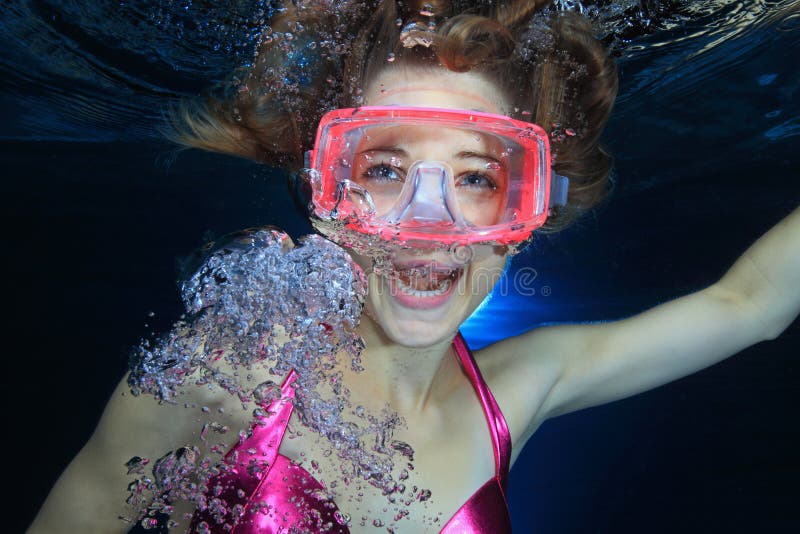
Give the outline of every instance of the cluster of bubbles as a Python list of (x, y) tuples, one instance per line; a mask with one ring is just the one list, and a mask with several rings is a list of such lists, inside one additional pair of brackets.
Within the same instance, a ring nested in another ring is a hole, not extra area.
[[(269, 379), (251, 387), (241, 377), (284, 376), (294, 370), (295, 410), (303, 424), (327, 440), (327, 450), (337, 451), (342, 473), (367, 482), (389, 496), (404, 488), (402, 474), (414, 455), (410, 445), (391, 439), (394, 428), (403, 423), (397, 414), (385, 409), (379, 414), (365, 413), (363, 406), (352, 407), (340, 371), (336, 371), (337, 359), (345, 354), (354, 373), (362, 370), (360, 355), (365, 343), (354, 331), (360, 320), (366, 288), (365, 274), (343, 249), (318, 235), (306, 236), (297, 248), (286, 234), (272, 227), (245, 231), (233, 236), (226, 244), (214, 247), (197, 272), (182, 285), (182, 295), (188, 314), (160, 339), (142, 342), (131, 358), (128, 382), (133, 395), (151, 395), (162, 402), (176, 404), (187, 387), (218, 389), (238, 399), (244, 409), (254, 402), (252, 425), (238, 434), (241, 444), (257, 422), (268, 415), (263, 409), (281, 396), (281, 387)], [(226, 450), (212, 446), (212, 455), (204, 456), (196, 446), (187, 445), (156, 460), (148, 472), (150, 459), (135, 456), (126, 464), (128, 474), (138, 476), (129, 486), (130, 519), (146, 527), (156, 527), (158, 514), (171, 514), (173, 502), (189, 501), (201, 509), (209, 505), (206, 498), (210, 478), (225, 468), (220, 457)], [(199, 436), (205, 441), (208, 432), (225, 433), (230, 429), (211, 420), (203, 425)], [(403, 460), (403, 471), (397, 476), (393, 475), (395, 455)], [(216, 503), (223, 513), (242, 504)], [(357, 415), (356, 421), (344, 419), (348, 410)]]
[[(280, 23), (274, 27), (269, 25), (266, 13), (281, 14), (286, 9), (275, 5), (271, 11), (262, 6), (253, 20), (243, 19), (239, 33), (247, 36), (243, 41), (236, 41), (235, 49), (252, 51), (252, 55), (240, 63), (240, 69), (220, 88), (229, 96), (237, 94), (247, 97), (276, 99), (285, 109), (305, 110), (309, 99), (320, 104), (320, 109), (333, 109), (340, 100), (345, 86), (350, 86), (352, 101), (358, 106), (364, 99), (356, 79), (343, 84), (340, 61), (348, 54), (357, 29), (353, 27), (353, 21), (360, 20), (374, 10), (375, 3), (364, 0), (347, 0), (320, 2), (297, 0), (293, 3), (301, 19)], [(692, 1), (626, 0), (555, 0), (532, 18), (528, 41), (521, 44), (518, 51), (523, 57), (554, 45), (549, 27), (553, 16), (560, 12), (579, 12), (593, 22), (596, 34), (620, 55), (633, 38), (677, 25), (688, 18)], [(431, 46), (430, 33), (437, 30), (435, 10), (430, 4), (423, 4), (414, 20), (397, 19), (396, 24), (400, 31), (400, 41), (404, 47)], [(327, 14), (323, 25), (305, 20), (304, 10), (317, 13), (321, 8)], [(315, 83), (316, 76), (328, 81), (319, 90)], [(385, 59), (388, 64), (396, 61), (396, 53), (390, 52)], [(301, 112), (295, 120), (303, 121), (305, 115)], [(313, 23), (313, 29), (305, 26)]]
[(621, 55), (635, 38), (661, 31), (676, 28), (689, 21), (707, 15), (737, 0), (716, 0), (712, 1), (682, 0), (553, 0), (549, 10), (558, 11), (569, 11), (581, 13), (592, 21), (597, 36), (605, 42), (615, 54)]
[[(323, 360), (331, 362), (340, 347), (351, 353), (353, 366), (358, 368), (362, 341), (352, 330), (357, 326), (366, 289), (363, 274), (343, 249), (318, 236), (307, 236), (297, 248), (287, 234), (275, 229), (244, 230), (212, 252), (200, 269), (182, 285), (182, 297), (189, 315), (153, 345), (146, 340), (132, 356), (129, 384), (134, 394), (149, 393), (160, 400), (171, 401), (190, 375), (200, 370), (203, 382), (216, 384), (245, 402), (251, 400), (236, 380), (210, 365), (221, 355), (233, 368), (248, 367), (266, 362), (275, 362), (269, 371), (280, 376), (292, 369), (316, 369)], [(276, 326), (283, 328), (290, 339), (280, 348), (276, 339)], [(316, 361), (298, 356), (295, 352), (300, 346), (315, 355)]]
[[(185, 48), (193, 49), (200, 54), (201, 62), (205, 62), (213, 56), (224, 55), (234, 58), (242, 66), (246, 66), (265, 25), (275, 11), (277, 3), (272, 0), (225, 0), (213, 2), (199, 2), (195, 0), (157, 0), (143, 4), (139, 2), (129, 2), (121, 0), (118, 8), (129, 17), (146, 21), (148, 26), (156, 29), (183, 43)], [(157, 51), (161, 54), (171, 53), (170, 49)]]

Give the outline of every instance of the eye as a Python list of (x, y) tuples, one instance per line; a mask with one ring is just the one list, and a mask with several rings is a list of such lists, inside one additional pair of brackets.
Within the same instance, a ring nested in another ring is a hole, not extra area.
[(364, 178), (375, 181), (392, 182), (398, 182), (403, 180), (403, 177), (399, 171), (388, 165), (382, 163), (382, 164), (375, 165), (368, 168), (360, 175)]
[(497, 189), (497, 185), (492, 178), (485, 174), (478, 172), (471, 172), (460, 175), (456, 180), (454, 184), (458, 187), (465, 187), (470, 189), (483, 190), (489, 190), (493, 191)]

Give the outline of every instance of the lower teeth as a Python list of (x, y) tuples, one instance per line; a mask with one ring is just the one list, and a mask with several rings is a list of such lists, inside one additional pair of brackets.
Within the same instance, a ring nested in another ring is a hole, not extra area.
[(404, 283), (401, 279), (397, 279), (397, 285), (402, 293), (419, 297), (425, 297), (441, 295), (445, 293), (450, 288), (451, 280), (449, 279), (444, 280), (438, 288), (431, 290), (418, 290)]

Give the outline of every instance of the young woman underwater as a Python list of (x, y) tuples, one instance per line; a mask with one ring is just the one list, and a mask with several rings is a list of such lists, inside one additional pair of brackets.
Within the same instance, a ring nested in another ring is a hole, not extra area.
[[(503, 489), (506, 470), (541, 423), (551, 417), (629, 396), (697, 371), (762, 340), (774, 338), (794, 320), (800, 308), (800, 214), (797, 210), (749, 248), (718, 283), (625, 320), (602, 324), (544, 327), (475, 352), (473, 361), (457, 336), (457, 329), (488, 294), (511, 253), (535, 231), (559, 230), (605, 196), (611, 162), (597, 144), (617, 91), (613, 63), (581, 18), (563, 15), (540, 19), (532, 2), (378, 3), (326, 12), (324, 6), (290, 5), (273, 24), (249, 78), (234, 101), (213, 101), (184, 115), (180, 138), (187, 144), (299, 169), (308, 153), (308, 193), (319, 228), (346, 248), (368, 276), (363, 315), (355, 331), (364, 341), (359, 373), (340, 360), (337, 369), (354, 405), (378, 413), (386, 404), (406, 423), (394, 429), (393, 439), (413, 446), (413, 469), (406, 484), (429, 490), (431, 497), (414, 506), (402, 507), (382, 487), (341, 480), (340, 466), (311, 433), (296, 432), (292, 439), (282, 439), (286, 426), (299, 428), (291, 402), (273, 404), (250, 435), (221, 434), (233, 470), (211, 480), (208, 493), (243, 507), (233, 532), (360, 530), (383, 526), (399, 531), (502, 532), (510, 530)], [(146, 398), (122, 395), (131, 388), (124, 380), (110, 402), (95, 434), (58, 482), (33, 525), (32, 532), (123, 532), (130, 527), (120, 522), (130, 477), (113, 467), (134, 456), (157, 458), (166, 451), (198, 443), (198, 422), (181, 405), (195, 403), (224, 416), (230, 429), (247, 429), (252, 418), (237, 399), (218, 389), (187, 387), (178, 405), (157, 404)], [(224, 532), (211, 511), (180, 510), (178, 502), (173, 517), (185, 528)], [(263, 469), (248, 473), (246, 457), (265, 453), (261, 446), (271, 440), (272, 453)], [(257, 385), (269, 377), (264, 368), (241, 380)], [(281, 376), (284, 398), (292, 396), (291, 376)], [(320, 467), (294, 472), (291, 462), (308, 466), (313, 459)], [(335, 516), (352, 518), (346, 528)]]

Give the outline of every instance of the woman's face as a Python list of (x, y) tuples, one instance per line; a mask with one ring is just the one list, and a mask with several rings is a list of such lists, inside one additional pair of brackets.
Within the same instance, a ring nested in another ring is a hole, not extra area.
[[(372, 271), (372, 259), (351, 252), (357, 262), (370, 274), (366, 311), (381, 327), (390, 339), (405, 346), (424, 347), (441, 341), (452, 335), (489, 293), (502, 273), (506, 259), (505, 247), (476, 245), (453, 252), (441, 248), (399, 248), (391, 253), (388, 264), (379, 275)], [(502, 207), (502, 198), (494, 198), (485, 181), (501, 184), (504, 178), (499, 171), (483, 171), (480, 178), (472, 169), (492, 169), (480, 156), (464, 158), (464, 153), (490, 155), (501, 149), (489, 140), (460, 135), (456, 132), (426, 131), (417, 128), (400, 132), (391, 129), (371, 136), (371, 143), (377, 143), (376, 150), (391, 147), (393, 154), (382, 154), (364, 147), (370, 161), (401, 154), (401, 162), (394, 166), (400, 173), (409, 170), (403, 166), (414, 161), (442, 161), (451, 165), (457, 190), (466, 192), (458, 199), (462, 212), (477, 224), (492, 219)], [(435, 107), (469, 110), (508, 115), (508, 105), (500, 96), (498, 88), (477, 74), (395, 68), (386, 70), (365, 91), (365, 105)], [(356, 177), (371, 172), (396, 172), (384, 165), (375, 171), (360, 169), (358, 161), (353, 163)], [(376, 209), (381, 210), (380, 198), (376, 198)]]

